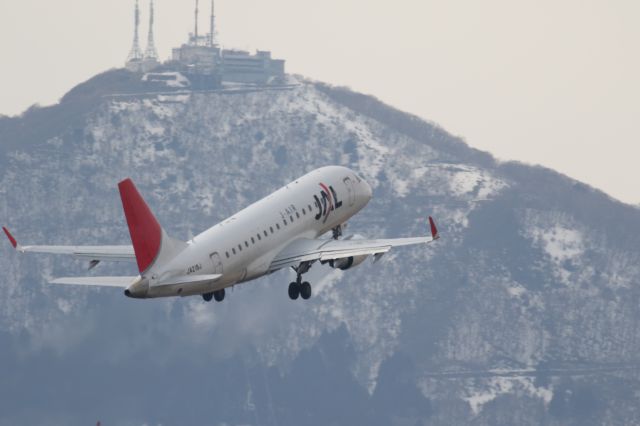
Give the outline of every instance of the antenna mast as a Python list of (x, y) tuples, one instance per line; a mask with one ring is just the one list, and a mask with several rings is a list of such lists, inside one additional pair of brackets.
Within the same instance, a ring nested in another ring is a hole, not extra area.
[(158, 56), (154, 41), (153, 24), (154, 26), (154, 1), (150, 0), (150, 9), (149, 30), (147, 43), (147, 47), (145, 53), (145, 58), (148, 59), (157, 60)]
[(214, 0), (212, 0), (211, 3), (211, 9), (210, 24), (209, 45), (210, 47), (214, 47), (215, 43), (215, 23), (214, 4)]
[(198, 0), (196, 0), (195, 13), (195, 29), (194, 33), (195, 39), (196, 45), (198, 41), (198, 4), (199, 4)]
[(132, 48), (127, 58), (127, 62), (137, 60), (142, 60), (143, 56), (142, 52), (139, 46), (139, 7), (138, 0), (136, 0), (135, 11), (134, 17), (135, 21), (134, 39)]

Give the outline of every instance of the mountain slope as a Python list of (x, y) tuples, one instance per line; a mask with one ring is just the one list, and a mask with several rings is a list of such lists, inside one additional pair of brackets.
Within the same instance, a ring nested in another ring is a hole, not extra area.
[[(292, 274), (286, 271), (234, 289), (223, 304), (208, 304), (197, 298), (146, 301), (126, 300), (117, 290), (50, 287), (46, 277), (85, 273), (86, 266), (67, 259), (16, 256), (7, 244), (1, 245), (0, 343), (6, 380), (0, 383), (0, 424), (85, 424), (100, 418), (104, 424), (541, 424), (606, 424), (638, 422), (638, 373), (639, 239), (632, 230), (640, 228), (640, 212), (582, 184), (544, 168), (497, 162), (429, 123), (391, 108), (370, 97), (303, 79), (291, 90), (244, 93), (202, 93), (103, 98), (113, 88), (99, 81), (90, 90), (80, 87), (55, 110), (69, 119), (34, 134), (29, 114), (0, 123), (3, 168), (0, 174), (0, 215), (21, 241), (37, 243), (126, 243), (128, 239), (115, 184), (122, 178), (132, 176), (161, 222), (173, 236), (186, 239), (309, 170), (328, 164), (341, 164), (357, 170), (374, 188), (374, 200), (349, 225), (349, 232), (382, 237), (417, 235), (427, 232), (425, 218), (430, 214), (437, 218), (443, 239), (426, 248), (396, 250), (374, 265), (369, 262), (344, 273), (315, 265), (310, 274), (315, 296), (307, 303), (290, 302), (285, 291)], [(98, 274), (131, 274), (125, 266), (100, 265)], [(38, 123), (56, 119), (44, 112)]]

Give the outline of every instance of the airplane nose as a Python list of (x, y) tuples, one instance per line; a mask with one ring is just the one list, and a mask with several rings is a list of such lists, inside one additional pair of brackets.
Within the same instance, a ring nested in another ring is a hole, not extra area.
[(372, 198), (372, 189), (370, 185), (365, 181), (363, 180), (365, 190), (365, 194), (368, 200), (371, 200)]

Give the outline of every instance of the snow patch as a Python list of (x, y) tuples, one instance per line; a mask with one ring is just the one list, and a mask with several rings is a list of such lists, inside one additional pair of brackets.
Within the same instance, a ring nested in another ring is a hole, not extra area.
[(458, 164), (448, 169), (448, 172), (452, 174), (449, 179), (449, 190), (456, 196), (461, 197), (469, 194), (474, 195), (479, 199), (485, 199), (494, 195), (502, 189), (508, 186), (505, 182), (492, 176), (488, 171), (465, 165)]
[(417, 167), (411, 171), (411, 177), (413, 181), (428, 179), (433, 182), (430, 190), (433, 194), (451, 196), (468, 199), (485, 200), (496, 195), (502, 190), (510, 186), (507, 182), (495, 176), (491, 172), (476, 167), (463, 164), (453, 163), (437, 163), (424, 166)]
[(478, 186), (482, 179), (482, 174), (478, 171), (467, 168), (467, 170), (461, 170), (453, 174), (449, 180), (450, 184), (449, 188), (455, 195), (460, 196), (470, 193)]
[(190, 99), (190, 94), (176, 94), (174, 95), (159, 95), (157, 96), (158, 102), (165, 103), (169, 103), (186, 104)]
[(186, 317), (193, 327), (202, 330), (210, 330), (218, 323), (213, 309), (206, 302), (193, 300), (189, 302), (185, 317)]
[(147, 73), (142, 77), (142, 81), (148, 82), (159, 83), (163, 84), (168, 87), (173, 88), (185, 88), (190, 86), (189, 80), (182, 74), (178, 72), (162, 72), (158, 73)]
[[(586, 247), (586, 239), (583, 233), (570, 224), (570, 220), (563, 218), (556, 218), (555, 224), (546, 218), (546, 215), (538, 216), (531, 213), (526, 215), (525, 228), (525, 235), (532, 240), (536, 246), (540, 247), (550, 260), (554, 270), (554, 274), (559, 281), (567, 285), (572, 282), (571, 276), (574, 272), (568, 269), (570, 265), (575, 266), (570, 269), (582, 270), (583, 275), (589, 272), (589, 268), (578, 268), (581, 256), (585, 253)], [(545, 222), (551, 222), (550, 224), (545, 224)]]
[(518, 284), (514, 284), (514, 285), (507, 288), (507, 292), (513, 297), (520, 297), (526, 293), (526, 290), (522, 285)]
[(486, 388), (482, 390), (472, 392), (469, 396), (463, 398), (469, 405), (474, 415), (478, 415), (482, 410), (484, 405), (492, 401), (502, 395), (514, 393), (523, 393), (528, 396), (542, 399), (545, 405), (548, 405), (553, 396), (553, 391), (551, 388), (537, 387), (533, 384), (533, 377), (494, 377), (489, 380)]
[(399, 197), (406, 197), (409, 193), (409, 185), (411, 183), (407, 180), (398, 179), (394, 179), (393, 182), (393, 186), (396, 193)]
[(73, 305), (69, 300), (59, 298), (57, 299), (56, 300), (56, 304), (59, 310), (63, 312), (64, 314), (68, 314), (71, 312)]

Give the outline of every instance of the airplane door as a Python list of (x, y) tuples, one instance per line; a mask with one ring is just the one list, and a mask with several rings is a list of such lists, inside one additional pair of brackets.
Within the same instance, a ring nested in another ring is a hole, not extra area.
[(343, 181), (346, 187), (348, 194), (348, 203), (350, 207), (354, 205), (355, 201), (355, 191), (354, 187), (353, 182), (349, 177), (346, 177)]
[(213, 273), (216, 274), (222, 274), (223, 272), (223, 267), (222, 262), (220, 256), (217, 251), (209, 255), (213, 265)]

